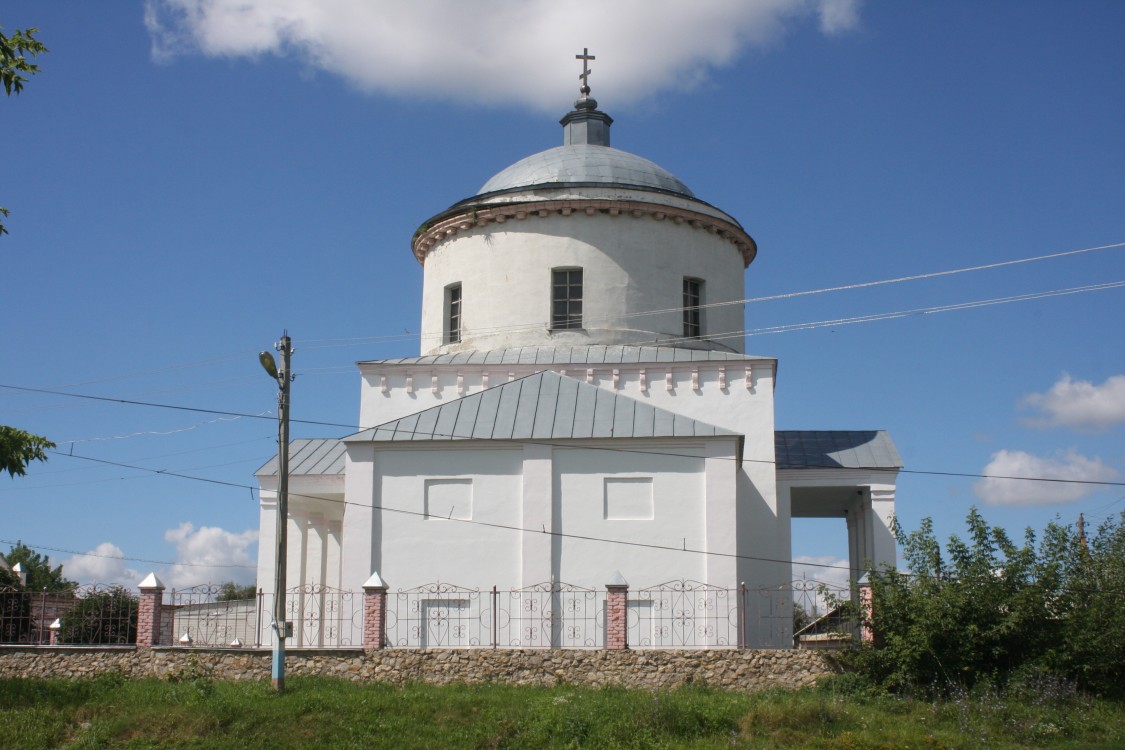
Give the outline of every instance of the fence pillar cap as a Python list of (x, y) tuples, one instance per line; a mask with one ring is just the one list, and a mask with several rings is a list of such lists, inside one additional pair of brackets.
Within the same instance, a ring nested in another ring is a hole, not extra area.
[(871, 581), (870, 577), (866, 572), (858, 579), (857, 584), (861, 586), (871, 585)]
[(49, 630), (60, 630), (62, 626), (61, 623), (61, 618), (56, 618), (49, 626)]
[(609, 582), (606, 585), (607, 588), (627, 588), (628, 584), (627, 582), (619, 571), (615, 571)]
[(363, 589), (368, 590), (386, 590), (388, 587), (377, 571), (373, 571), (371, 575), (362, 586)]
[(154, 572), (150, 572), (138, 585), (138, 589), (143, 591), (148, 590), (164, 590), (165, 586), (161, 580), (156, 576)]

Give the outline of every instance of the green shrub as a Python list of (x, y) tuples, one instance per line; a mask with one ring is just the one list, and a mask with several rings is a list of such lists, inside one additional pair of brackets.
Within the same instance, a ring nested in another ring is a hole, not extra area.
[(951, 537), (943, 549), (934, 534), (931, 519), (924, 519), (919, 530), (906, 534), (896, 524), (895, 535), (901, 545), (908, 573), (889, 570), (871, 571), (872, 613), (869, 622), (875, 641), (850, 656), (850, 666), (872, 682), (896, 692), (946, 692), (983, 685), (1003, 689), (1013, 676), (1031, 672), (1063, 676), (1085, 689), (1106, 694), (1125, 692), (1125, 526), (1108, 520), (1086, 544), (1072, 527), (1050, 524), (1039, 542), (1029, 528), (1021, 545), (1014, 544), (1002, 529), (990, 526), (974, 508), (967, 517), (968, 539)]
[(122, 645), (135, 643), (137, 634), (137, 600), (125, 587), (115, 586), (106, 591), (90, 593), (79, 598), (74, 607), (61, 616), (60, 642), (68, 644), (87, 644)]

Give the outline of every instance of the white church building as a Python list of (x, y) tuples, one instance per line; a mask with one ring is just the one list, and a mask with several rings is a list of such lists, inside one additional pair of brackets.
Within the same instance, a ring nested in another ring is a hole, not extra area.
[[(359, 362), (361, 431), (338, 439), (294, 440), (290, 446), (287, 585), (303, 591), (361, 591), (374, 572), (388, 586), (392, 603), (399, 591), (423, 627), (390, 635), (390, 645), (470, 645), (424, 638), (426, 616), (449, 617), (449, 607), (476, 607), (471, 592), (547, 590), (558, 591), (604, 592), (607, 584), (628, 585), (631, 623), (658, 619), (656, 590), (727, 592), (730, 605), (717, 616), (735, 624), (739, 645), (788, 646), (792, 638), (792, 518), (839, 517), (855, 578), (870, 564), (895, 564), (895, 546), (890, 529), (900, 457), (883, 431), (776, 431), (774, 417), (777, 359), (744, 353), (744, 274), (759, 250), (738, 219), (706, 202), (656, 163), (610, 146), (611, 123), (584, 86), (574, 109), (562, 118), (563, 142), (499, 170), (477, 193), (422, 222), (411, 244), (423, 272), (421, 355)], [(275, 577), (277, 460), (257, 472), (261, 493), (258, 581), (268, 595)], [(597, 645), (597, 639), (556, 628), (520, 645)], [(709, 633), (681, 645), (734, 645), (734, 638)], [(631, 639), (639, 645), (672, 645), (649, 629)], [(303, 595), (291, 595), (299, 619)], [(290, 646), (302, 646), (300, 627)]]

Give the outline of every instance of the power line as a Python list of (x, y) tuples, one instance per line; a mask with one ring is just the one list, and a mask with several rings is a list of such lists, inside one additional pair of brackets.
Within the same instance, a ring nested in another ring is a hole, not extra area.
[(63, 553), (78, 556), (137, 562), (145, 562), (155, 564), (174, 566), (217, 568), (229, 568), (256, 569), (256, 566), (229, 564), (210, 564), (164, 561), (124, 556), (99, 554), (92, 552), (84, 552), (42, 545), (25, 543), (20, 540), (14, 541), (0, 539), (0, 543), (12, 545), (21, 544), (35, 550), (44, 550)]
[[(469, 519), (451, 518), (445, 520), (492, 528), (530, 533), (538, 533), (563, 538), (659, 550), (754, 561), (845, 570), (854, 570), (849, 566), (843, 566), (728, 553), (689, 548), (684, 543), (681, 547), (568, 533), (552, 530), (527, 528), (513, 525)], [(190, 480), (222, 485), (244, 489), (257, 490), (254, 486), (138, 466), (78, 455), (68, 457)], [(373, 504), (361, 504), (339, 499), (289, 492), (289, 496), (326, 502), (425, 518), (430, 516), (424, 512)]]
[[(165, 404), (135, 400), (70, 393), (62, 391), (4, 384), (0, 384), (0, 388), (19, 391), (37, 393), (81, 399), (184, 411), (217, 415), (275, 421), (275, 417), (269, 416), (264, 412), (259, 414)], [(313, 425), (339, 427), (349, 429), (359, 429), (355, 425), (322, 421), (294, 419), (290, 421)]]
[[(863, 315), (818, 321), (788, 324), (752, 329), (742, 329), (708, 335), (705, 339), (712, 341), (749, 336), (784, 333), (803, 330), (867, 323), (916, 316), (934, 314), (1069, 295), (1125, 287), (1125, 280), (1109, 282), (981, 300)], [(693, 337), (666, 337), (637, 343), (636, 345), (672, 345), (698, 340)]]
[[(692, 308), (704, 309), (787, 299), (942, 277), (1023, 264), (1125, 247), (1125, 242), (1121, 242), (979, 265), (872, 281), (833, 286), (829, 287), (704, 304)], [(328, 348), (366, 343), (385, 343), (420, 338), (424, 340), (440, 338), (442, 333), (423, 333), (417, 334), (402, 334), (371, 337), (316, 339), (310, 339), (303, 343), (307, 348)], [(510, 333), (539, 329), (543, 326), (518, 326), (498, 326), (474, 329), (475, 334)], [(686, 307), (680, 306), (628, 313), (614, 318), (632, 318), (652, 315), (682, 312)], [(592, 323), (605, 322), (611, 318), (601, 319), (589, 319)], [(324, 342), (326, 346), (309, 346)]]
[[(922, 475), (953, 476), (972, 478), (1031, 481), (1125, 487), (1125, 482), (1038, 477), (1014, 476), (961, 472), (897, 469), (878, 467), (846, 467), (874, 471), (897, 472)], [(125, 399), (101, 397), (1, 384), (0, 388), (34, 392), (77, 398), (89, 399), (150, 407), (266, 419), (272, 418), (253, 414), (135, 401)], [(692, 458), (700, 457), (688, 454), (676, 454), (663, 451), (651, 451), (603, 446), (582, 446), (586, 449)], [(348, 424), (311, 420), (291, 420), (306, 424), (340, 427), (358, 432), (365, 429), (371, 429)], [(570, 444), (514, 439), (518, 443), (532, 443), (563, 448), (575, 448)], [(776, 460), (732, 457), (727, 460), (776, 465)], [(435, 432), (427, 434), (456, 441), (464, 441), (473, 439)], [(835, 465), (816, 465), (805, 468), (846, 468)], [(403, 434), (418, 434), (408, 430), (402, 430)]]
[[(1038, 256), (947, 270), (837, 286), (728, 301), (696, 306), (700, 309), (778, 300), (899, 283), (940, 277), (1034, 262), (1110, 249), (1125, 247), (1125, 242), (1079, 249)], [(682, 311), (683, 307), (673, 308), (636, 313), (624, 316), (628, 317), (662, 313), (672, 313)]]
[[(540, 533), (556, 537), (633, 547), (754, 561), (852, 571), (853, 567), (738, 554), (688, 548), (685, 543), (681, 547), (568, 533), (554, 530), (537, 529), (472, 519), (449, 518), (444, 520), (479, 526), (529, 533)], [(195, 481), (200, 481), (254, 491), (258, 489), (251, 485), (210, 479), (181, 473), (155, 469), (73, 454), (73, 458)], [(291, 492), (289, 496), (343, 505), (425, 518), (432, 516), (424, 512), (391, 507), (374, 503), (364, 504), (344, 500)], [(1122, 487), (1125, 483), (1114, 483)]]

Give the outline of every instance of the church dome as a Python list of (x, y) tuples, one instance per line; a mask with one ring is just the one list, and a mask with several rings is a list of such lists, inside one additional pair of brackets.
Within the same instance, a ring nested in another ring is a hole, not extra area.
[(653, 162), (639, 156), (607, 146), (580, 143), (560, 146), (531, 155), (511, 165), (495, 175), (482, 186), (477, 195), (542, 185), (602, 185), (664, 191), (694, 198), (692, 191), (673, 174)]
[(526, 157), (495, 174), (473, 195), (425, 221), (412, 238), (412, 251), (423, 266), (422, 355), (527, 347), (647, 346), (656, 344), (723, 352), (743, 352), (743, 273), (756, 254), (756, 244), (736, 219), (696, 197), (676, 176), (649, 160), (610, 146), (611, 116), (599, 110), (584, 85), (583, 96), (562, 119), (563, 144)]

